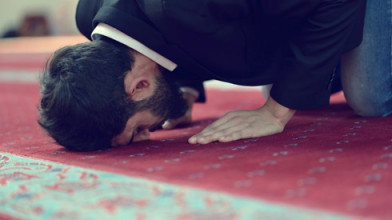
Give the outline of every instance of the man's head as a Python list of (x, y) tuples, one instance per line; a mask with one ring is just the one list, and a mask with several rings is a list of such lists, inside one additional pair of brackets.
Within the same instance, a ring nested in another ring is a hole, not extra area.
[(106, 149), (113, 145), (125, 145), (132, 139), (139, 140), (145, 139), (146, 130), (158, 125), (165, 119), (180, 117), (186, 111), (186, 105), (179, 92), (177, 87), (167, 79), (156, 64), (147, 58), (117, 43), (98, 40), (63, 48), (55, 52), (44, 71), (41, 81), (41, 89), (42, 97), (40, 107), (40, 115), (39, 124), (60, 144), (71, 150), (86, 151)]

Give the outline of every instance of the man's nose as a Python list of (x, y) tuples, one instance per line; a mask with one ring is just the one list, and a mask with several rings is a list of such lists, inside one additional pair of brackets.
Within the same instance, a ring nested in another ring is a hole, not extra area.
[(148, 129), (142, 129), (144, 130), (140, 130), (136, 135), (135, 133), (134, 139), (133, 141), (135, 142), (147, 140), (150, 138), (150, 133)]

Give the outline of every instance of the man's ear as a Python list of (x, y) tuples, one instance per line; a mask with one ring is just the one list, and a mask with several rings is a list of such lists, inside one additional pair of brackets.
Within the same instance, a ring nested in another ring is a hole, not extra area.
[(143, 78), (145, 77), (141, 77), (137, 79), (131, 85), (128, 90), (128, 93), (132, 100), (135, 101), (140, 101), (144, 99), (149, 98), (153, 93), (153, 87), (149, 79)]
[(133, 101), (139, 101), (148, 98), (153, 95), (156, 86), (155, 79), (159, 71), (157, 64), (153, 61), (143, 55), (138, 53), (134, 53), (134, 62), (131, 70), (127, 72), (124, 81), (124, 85), (126, 93), (128, 94)]

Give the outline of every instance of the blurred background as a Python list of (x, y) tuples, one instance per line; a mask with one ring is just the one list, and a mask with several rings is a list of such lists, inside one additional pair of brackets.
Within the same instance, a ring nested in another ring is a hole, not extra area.
[[(75, 13), (78, 0), (0, 0), (0, 82), (38, 82), (37, 75), (43, 68), (51, 54), (57, 49), (67, 45), (72, 45), (87, 41), (85, 37), (81, 35), (77, 29), (75, 22)], [(230, 89), (235, 88), (246, 88), (216, 81), (209, 81), (206, 86), (218, 87)]]
[(60, 35), (73, 35), (78, 34), (74, 19), (77, 2), (77, 0), (0, 0), (0, 37), (5, 38), (9, 38), (21, 36), (37, 36)]
[(77, 30), (75, 22), (75, 13), (78, 0), (0, 0), (0, 88), (4, 86), (4, 83), (38, 83), (39, 76), (47, 61), (54, 51), (66, 45), (72, 45), (87, 41)]

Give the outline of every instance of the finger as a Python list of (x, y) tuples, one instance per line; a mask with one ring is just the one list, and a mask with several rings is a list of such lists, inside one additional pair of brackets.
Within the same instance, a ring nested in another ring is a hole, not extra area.
[(233, 120), (235, 121), (230, 121), (225, 124), (223, 124), (215, 130), (210, 132), (205, 133), (201, 132), (195, 135), (189, 139), (190, 144), (191, 143), (195, 143), (206, 144), (210, 143), (214, 141), (218, 141), (219, 139), (223, 137), (242, 130), (246, 128), (249, 124), (241, 120)]
[(208, 127), (202, 131), (197, 135), (198, 137), (215, 135), (221, 134), (221, 132), (232, 132), (232, 130), (235, 130), (240, 129), (247, 125), (248, 124), (246, 120), (245, 122), (244, 119), (239, 117), (234, 117), (227, 121), (226, 122), (214, 127), (215, 128), (209, 127)]
[(170, 119), (166, 120), (162, 126), (162, 128), (166, 130), (168, 129), (172, 129), (179, 125), (189, 124), (191, 121), (191, 117), (187, 116), (182, 117), (177, 119)]
[(262, 136), (266, 136), (282, 132), (284, 130), (278, 124), (274, 123), (268, 123), (264, 125), (262, 126), (264, 127), (258, 127), (257, 124), (250, 124), (247, 128), (236, 131), (234, 131), (230, 134), (228, 134), (219, 139), (220, 142), (228, 142), (235, 141), (241, 139), (258, 137)]
[(250, 134), (248, 130), (238, 130), (240, 131), (235, 131), (231, 133), (221, 137), (218, 141), (221, 142), (229, 142), (238, 140), (246, 138), (251, 138), (257, 136), (256, 134), (255, 136), (253, 132), (252, 134), (252, 130)]
[(216, 128), (208, 128), (203, 130), (203, 131), (196, 135), (196, 137), (202, 137), (211, 136), (218, 137), (223, 134), (225, 134), (228, 132), (232, 132), (235, 130), (241, 129), (245, 128), (248, 125), (249, 121), (241, 117), (234, 116), (229, 120), (224, 123), (220, 124), (221, 125), (214, 127)]
[(166, 130), (174, 128), (177, 124), (175, 121), (176, 120), (169, 120), (171, 119), (167, 120), (163, 123), (162, 128)]
[(244, 123), (244, 120), (240, 117), (235, 116), (231, 116), (226, 118), (225, 118), (221, 121), (218, 123), (212, 124), (207, 127), (201, 131), (201, 132), (196, 135), (197, 137), (208, 136), (212, 135), (218, 132), (218, 131), (222, 131), (228, 129), (234, 129), (239, 126), (239, 125)]
[(218, 141), (227, 142), (236, 140), (244, 138), (254, 137), (259, 135), (259, 134), (264, 128), (260, 128), (256, 118), (250, 112), (244, 117), (240, 117), (242, 116), (235, 117), (231, 120), (212, 131), (206, 131), (208, 132), (203, 131), (198, 134), (194, 138), (189, 141), (192, 143), (196, 142), (202, 144), (209, 143), (213, 141)]
[(228, 113), (223, 116), (222, 117), (211, 124), (202, 131), (203, 133), (207, 133), (213, 131), (217, 128), (230, 121), (234, 118), (239, 116), (239, 112), (232, 112)]
[(205, 134), (198, 137), (198, 139), (203, 139), (203, 143), (209, 143), (213, 141), (217, 141), (224, 137), (231, 135), (231, 134), (240, 132), (244, 130), (249, 125), (245, 123), (237, 123), (232, 126), (227, 127), (225, 126), (220, 128), (214, 132), (209, 134)]

